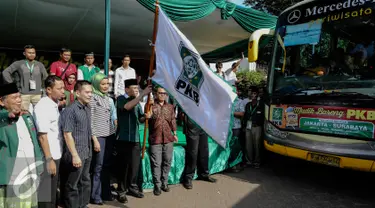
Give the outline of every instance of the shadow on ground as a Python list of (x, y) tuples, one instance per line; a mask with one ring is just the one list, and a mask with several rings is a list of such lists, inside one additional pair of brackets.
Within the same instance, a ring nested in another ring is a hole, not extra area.
[(319, 208), (350, 208), (355, 207), (368, 208), (375, 207), (374, 186), (374, 181), (375, 174), (335, 168), (317, 164), (273, 154), (267, 155), (267, 164), (260, 169), (256, 169), (248, 168), (239, 173), (225, 173), (225, 175), (238, 180), (243, 180), (253, 184), (260, 184), (257, 188), (253, 190), (232, 207), (237, 208), (260, 207), (285, 208)]

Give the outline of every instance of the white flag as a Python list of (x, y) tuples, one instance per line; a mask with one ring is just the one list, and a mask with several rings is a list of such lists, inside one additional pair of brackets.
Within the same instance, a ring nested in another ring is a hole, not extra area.
[(204, 62), (195, 48), (185, 36), (166, 15), (159, 6), (158, 32), (156, 42), (156, 73), (152, 78), (154, 82), (166, 89), (175, 99), (187, 115), (198, 125), (213, 139), (225, 149), (227, 140), (233, 119), (232, 111), (233, 103), (237, 96), (233, 91), (232, 87), (215, 74)]

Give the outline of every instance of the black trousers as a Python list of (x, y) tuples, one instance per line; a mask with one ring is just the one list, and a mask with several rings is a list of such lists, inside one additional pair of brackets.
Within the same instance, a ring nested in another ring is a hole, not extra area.
[(194, 175), (197, 168), (198, 177), (207, 177), (209, 174), (209, 156), (208, 141), (208, 137), (206, 133), (201, 129), (194, 124), (188, 119), (186, 123), (185, 130), (186, 139), (187, 147), (186, 145), (185, 168), (185, 180), (193, 180)]
[(90, 199), (91, 183), (90, 177), (90, 173), (91, 157), (85, 159), (81, 159), (83, 165), (79, 168), (76, 168), (73, 166), (71, 161), (66, 161), (62, 160), (61, 169), (61, 179), (60, 181), (61, 185), (64, 189), (63, 193), (64, 195), (64, 208), (86, 208), (89, 203)]
[(54, 161), (56, 165), (56, 175), (54, 176), (50, 175), (47, 171), (47, 167), (45, 167), (45, 170), (42, 175), (41, 180), (38, 191), (38, 207), (41, 208), (56, 208), (58, 204), (57, 199), (57, 188), (59, 175), (60, 159), (58, 160), (54, 160)]
[(138, 182), (138, 178), (139, 168), (141, 157), (140, 146), (139, 142), (131, 142), (117, 141), (116, 149), (117, 153), (117, 163), (118, 167), (117, 176), (118, 187), (117, 190), (120, 196), (121, 195), (125, 194), (127, 190), (130, 191), (135, 191), (135, 192), (139, 191)]

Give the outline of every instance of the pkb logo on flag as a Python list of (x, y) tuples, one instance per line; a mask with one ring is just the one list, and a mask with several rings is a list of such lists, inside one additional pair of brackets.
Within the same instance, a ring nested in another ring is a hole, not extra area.
[(175, 83), (175, 89), (180, 93), (195, 102), (197, 106), (199, 106), (200, 98), (200, 89), (202, 84), (204, 80), (204, 77), (198, 62), (199, 56), (184, 46), (183, 42), (180, 42), (179, 48), (181, 57), (183, 62), (183, 69), (179, 77)]

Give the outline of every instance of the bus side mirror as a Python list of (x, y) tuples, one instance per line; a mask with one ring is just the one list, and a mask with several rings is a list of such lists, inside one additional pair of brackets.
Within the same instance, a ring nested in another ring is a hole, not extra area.
[(256, 62), (258, 58), (259, 45), (259, 41), (260, 39), (263, 35), (267, 35), (271, 36), (274, 35), (274, 30), (270, 29), (260, 29), (255, 31), (251, 34), (251, 35), (249, 39), (248, 48), (248, 62)]

